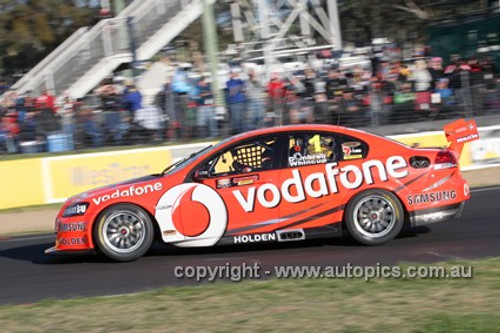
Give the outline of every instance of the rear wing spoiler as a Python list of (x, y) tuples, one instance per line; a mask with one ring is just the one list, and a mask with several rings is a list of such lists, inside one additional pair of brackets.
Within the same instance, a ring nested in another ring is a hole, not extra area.
[(479, 139), (479, 135), (476, 124), (474, 120), (467, 121), (463, 118), (451, 123), (444, 126), (444, 130), (447, 141), (451, 143), (449, 149), (457, 152), (460, 157), (461, 154), (465, 143), (473, 141)]

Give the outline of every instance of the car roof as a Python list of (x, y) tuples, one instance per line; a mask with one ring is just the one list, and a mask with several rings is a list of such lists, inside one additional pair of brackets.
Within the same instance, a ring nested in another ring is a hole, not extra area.
[(210, 155), (216, 151), (224, 150), (228, 147), (243, 141), (261, 136), (291, 132), (310, 131), (329, 132), (347, 135), (373, 145), (384, 144), (391, 144), (407, 148), (408, 146), (396, 141), (373, 133), (341, 126), (317, 124), (302, 124), (298, 125), (287, 125), (254, 130), (238, 134), (227, 138), (221, 141), (216, 145), (214, 146), (215, 150), (210, 150)]
[(349, 128), (341, 126), (332, 125), (314, 124), (302, 124), (300, 125), (289, 125), (272, 127), (250, 131), (236, 135), (230, 138), (229, 142), (233, 142), (236, 140), (240, 140), (257, 136), (286, 132), (303, 131), (318, 131), (333, 132), (345, 134), (360, 135), (375, 135), (364, 131)]

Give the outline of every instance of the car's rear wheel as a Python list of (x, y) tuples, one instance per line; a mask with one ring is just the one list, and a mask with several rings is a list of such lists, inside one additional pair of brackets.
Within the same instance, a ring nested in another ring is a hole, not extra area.
[(382, 244), (396, 237), (400, 231), (404, 223), (404, 211), (402, 205), (396, 196), (392, 193), (384, 190), (375, 189), (365, 191), (359, 194), (348, 203), (345, 214), (345, 224), (350, 234), (358, 241), (363, 244), (370, 245), (377, 245)]
[(138, 206), (130, 204), (117, 204), (107, 208), (99, 217), (95, 225), (94, 234), (94, 238), (97, 246), (101, 253), (113, 260), (122, 262), (135, 260), (145, 254), (149, 249), (153, 241), (154, 233), (154, 229), (152, 221), (148, 214)]

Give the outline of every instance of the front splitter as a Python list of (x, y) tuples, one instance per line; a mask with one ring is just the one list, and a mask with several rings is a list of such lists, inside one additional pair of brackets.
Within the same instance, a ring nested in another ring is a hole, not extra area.
[(55, 255), (53, 256), (62, 255), (83, 255), (96, 254), (96, 251), (92, 249), (78, 250), (65, 250), (63, 251), (59, 250), (54, 246), (45, 250), (44, 253), (47, 255)]

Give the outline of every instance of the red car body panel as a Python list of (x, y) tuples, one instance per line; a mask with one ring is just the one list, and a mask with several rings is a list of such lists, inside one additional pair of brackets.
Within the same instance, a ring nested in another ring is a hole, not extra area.
[[(152, 175), (86, 192), (71, 198), (65, 203), (56, 219), (57, 236), (55, 250), (66, 252), (94, 249), (93, 226), (104, 209), (118, 203), (132, 203), (144, 209), (153, 219), (163, 241), (180, 246), (212, 246), (218, 244), (257, 241), (263, 242), (280, 240), (279, 233), (288, 230), (308, 230), (308, 236), (325, 233), (340, 234), (345, 208), (349, 201), (359, 193), (368, 189), (383, 189), (394, 193), (402, 203), (408, 217), (415, 225), (439, 221), (447, 216), (440, 214), (440, 209), (456, 208), (470, 197), (469, 187), (456, 164), (464, 143), (478, 138), (475, 123), (460, 120), (445, 128), (446, 135), (452, 143), (449, 150), (431, 149), (415, 149), (385, 138), (365, 132), (336, 126), (318, 125), (303, 125), (264, 129), (242, 134), (225, 140), (164, 175)], [(288, 144), (293, 133), (318, 133), (345, 136), (356, 141), (342, 143), (342, 153), (336, 162), (312, 161), (320, 155), (310, 156), (312, 162), (301, 160), (305, 165), (292, 166), (293, 159), (287, 151), (281, 155), (290, 160), (290, 166), (281, 161), (281, 167), (270, 170), (248, 170), (244, 172), (201, 177), (197, 175), (206, 163), (229, 148), (256, 137), (279, 136), (282, 144)], [(74, 208), (77, 203), (88, 203), (84, 213), (76, 216), (66, 217), (65, 212)], [(422, 161), (431, 161), (427, 167), (413, 167), (415, 155)], [(363, 155), (347, 155), (364, 146)], [(420, 222), (415, 218), (420, 214)]]

